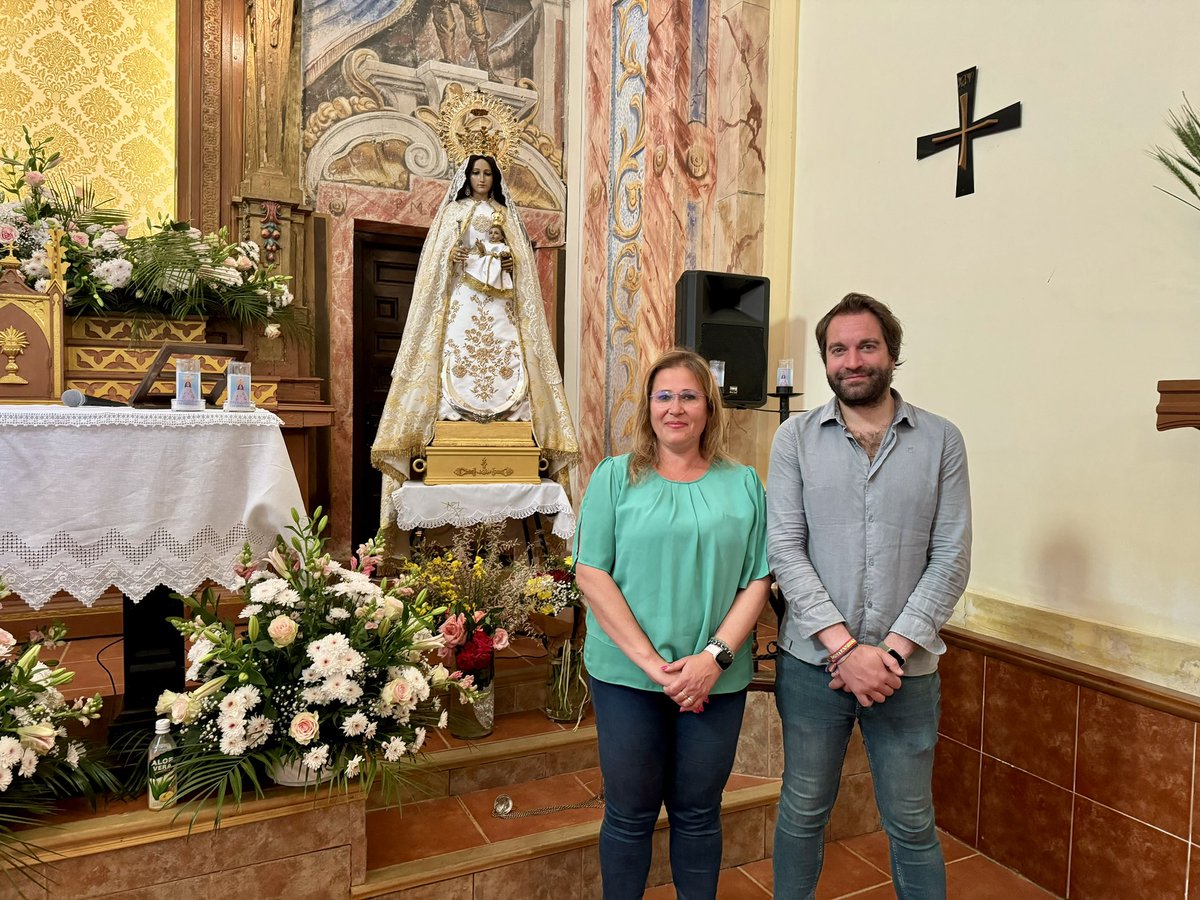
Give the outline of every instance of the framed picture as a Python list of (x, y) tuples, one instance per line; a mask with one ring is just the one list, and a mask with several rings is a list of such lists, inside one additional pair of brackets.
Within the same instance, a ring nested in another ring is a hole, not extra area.
[(130, 398), (130, 405), (136, 407), (169, 407), (175, 396), (154, 389), (156, 382), (161, 380), (176, 381), (175, 375), (164, 374), (164, 369), (173, 365), (173, 360), (180, 357), (197, 357), (201, 359), (201, 379), (212, 379), (210, 389), (204, 394), (202, 385), (194, 386), (198, 395), (202, 395), (208, 405), (215, 405), (225, 388), (226, 377), (223, 364), (211, 369), (213, 364), (223, 360), (244, 360), (249, 352), (245, 346), (178, 342), (164, 344), (150, 365), (144, 377)]

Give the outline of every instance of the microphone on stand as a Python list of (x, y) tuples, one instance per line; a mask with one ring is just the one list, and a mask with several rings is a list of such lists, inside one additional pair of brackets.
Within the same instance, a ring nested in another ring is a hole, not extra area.
[(68, 389), (63, 392), (61, 396), (62, 403), (68, 407), (76, 408), (81, 406), (126, 407), (127, 403), (89, 395), (75, 389)]

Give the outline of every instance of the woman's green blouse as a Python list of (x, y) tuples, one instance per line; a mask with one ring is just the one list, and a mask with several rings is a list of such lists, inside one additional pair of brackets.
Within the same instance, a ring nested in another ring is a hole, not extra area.
[[(700, 479), (690, 482), (670, 482), (651, 469), (632, 485), (629, 480), (628, 454), (603, 460), (592, 475), (582, 505), (576, 539), (575, 562), (610, 573), (645, 634), (667, 662), (702, 651), (721, 624), (739, 590), (767, 575), (764, 489), (754, 469), (735, 463), (714, 463)], [(662, 690), (607, 637), (589, 610), (585, 660), (589, 674), (601, 681), (642, 689)], [(735, 649), (735, 662), (718, 680), (711, 693), (730, 693), (746, 688), (753, 672), (749, 640)]]

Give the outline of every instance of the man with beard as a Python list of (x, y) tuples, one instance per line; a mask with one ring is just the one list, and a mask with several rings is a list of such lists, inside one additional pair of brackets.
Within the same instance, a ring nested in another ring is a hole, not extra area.
[(847, 742), (857, 720), (865, 742), (883, 826), (889, 837), (894, 884), (899, 900), (935, 900), (946, 897), (944, 862), (935, 828), (931, 782), (940, 698), (937, 661), (946, 648), (938, 633), (964, 591), (968, 579), (971, 541), (970, 499), (965, 447), (959, 430), (948, 421), (905, 402), (890, 384), (900, 361), (902, 326), (886, 305), (870, 297), (851, 292), (817, 324), (816, 337), (834, 399), (781, 425), (773, 444), (768, 482), (768, 561), (786, 602), (776, 667), (776, 700), (783, 724), (785, 766), (774, 845), (774, 886), (776, 898), (813, 898), (821, 870), (824, 830), (837, 794)]

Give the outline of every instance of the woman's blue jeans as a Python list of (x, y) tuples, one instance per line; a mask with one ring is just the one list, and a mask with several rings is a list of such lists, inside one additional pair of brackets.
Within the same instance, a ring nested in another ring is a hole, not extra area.
[(643, 897), (651, 862), (653, 833), (659, 812), (665, 802), (670, 825), (670, 862), (678, 900), (714, 900), (722, 854), (720, 810), (722, 791), (732, 769), (747, 693), (713, 695), (702, 713), (685, 713), (663, 692), (636, 689), (592, 679), (592, 699), (596, 716), (600, 764), (604, 780), (606, 804), (599, 840), (600, 865), (605, 900), (624, 900)]
[(776, 662), (776, 700), (783, 727), (785, 766), (774, 846), (774, 889), (776, 898), (812, 900), (823, 863), (824, 829), (837, 796), (842, 765), (854, 722), (859, 722), (873, 778), (875, 797), (890, 844), (893, 884), (899, 900), (940, 900), (946, 896), (945, 866), (935, 826), (931, 783), (940, 703), (939, 674), (903, 678), (901, 688), (882, 703), (862, 708), (853, 694), (829, 689), (830, 677), (821, 666), (809, 664), (781, 651)]

